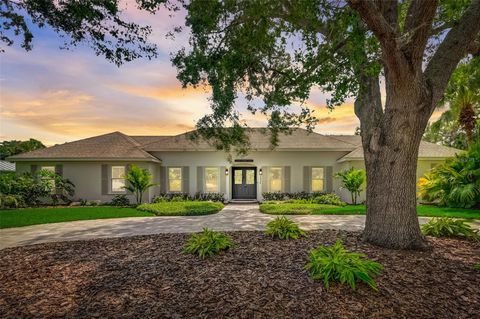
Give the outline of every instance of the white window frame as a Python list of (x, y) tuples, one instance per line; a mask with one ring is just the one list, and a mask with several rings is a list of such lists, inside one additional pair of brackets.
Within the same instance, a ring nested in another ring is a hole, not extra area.
[[(206, 193), (219, 193), (220, 191), (220, 168), (218, 167), (205, 167), (204, 170), (204, 179), (203, 184), (205, 194)], [(215, 169), (217, 172), (216, 186), (216, 190), (212, 191), (207, 190), (207, 177), (206, 179), (207, 174), (207, 170), (209, 170), (210, 169)]]
[[(325, 177), (326, 171), (325, 167), (319, 166), (314, 166), (312, 167), (311, 168), (311, 183), (310, 188), (311, 186), (311, 192), (324, 192), (326, 188), (325, 186), (326, 180), (326, 175)], [(322, 169), (323, 172), (322, 177), (321, 179), (314, 179), (313, 176), (314, 176), (313, 171), (315, 169)], [(314, 190), (313, 187), (314, 181), (317, 181), (320, 180), (322, 181), (323, 188), (320, 190)]]
[[(123, 180), (124, 186), (126, 186), (125, 178), (126, 172), (126, 166), (124, 165), (112, 165), (110, 168), (110, 189), (111, 193), (116, 194), (125, 194), (126, 192), (126, 190), (125, 189), (119, 190), (114, 190), (113, 185), (114, 180)], [(124, 173), (123, 172), (123, 177), (113, 177), (113, 174), (114, 168), (122, 168)]]
[[(182, 193), (183, 191), (183, 171), (182, 167), (168, 167), (167, 170), (167, 180), (168, 192), (175, 193)], [(180, 171), (180, 179), (170, 179), (170, 169), (179, 169)], [(171, 190), (170, 183), (171, 180), (180, 180), (180, 190)]]
[[(282, 192), (284, 189), (284, 168), (280, 166), (273, 166), (275, 167), (270, 167), (268, 170), (268, 191), (271, 192)], [(274, 169), (279, 169), (280, 171), (280, 190), (272, 190), (271, 184), (272, 180), (271, 175), (272, 177), (272, 170), (276, 170)]]
[[(56, 173), (56, 167), (51, 165), (47, 165), (43, 166), (40, 166), (40, 170), (48, 171), (54, 173)], [(51, 182), (51, 192), (53, 195), (56, 191), (56, 189), (55, 180), (50, 178), (44, 177), (42, 177), (43, 180), (47, 180)]]

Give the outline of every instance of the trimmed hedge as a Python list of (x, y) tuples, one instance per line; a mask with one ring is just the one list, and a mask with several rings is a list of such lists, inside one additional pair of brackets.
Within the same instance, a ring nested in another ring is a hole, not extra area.
[(170, 202), (162, 202), (150, 204), (144, 204), (137, 206), (138, 210), (152, 213), (158, 216), (188, 216), (203, 215), (214, 214), (223, 209), (224, 205), (219, 202), (195, 201), (172, 201)]

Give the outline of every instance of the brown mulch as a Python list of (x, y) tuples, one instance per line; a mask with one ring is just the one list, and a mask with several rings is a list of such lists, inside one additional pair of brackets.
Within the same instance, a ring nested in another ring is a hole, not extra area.
[[(192, 255), (183, 254), (182, 249), (188, 235), (172, 234), (45, 244), (0, 250), (0, 318), (92, 317), (105, 318), (222, 318), (229, 317), (254, 318), (478, 318), (480, 311), (480, 272), (471, 266), (480, 260), (480, 244), (456, 239), (430, 239), (433, 250), (425, 252), (397, 251), (378, 248), (362, 242), (358, 233), (341, 231), (315, 231), (308, 234), (308, 238), (294, 241), (280, 241), (267, 238), (260, 232), (238, 232), (230, 233), (235, 245), (230, 251), (206, 260), (201, 260)], [(383, 264), (385, 268), (377, 279), (379, 293), (362, 284), (354, 291), (347, 287), (334, 284), (327, 292), (321, 283), (310, 280), (304, 268), (309, 250), (323, 243), (330, 244), (340, 237), (348, 249), (365, 253), (371, 258)]]

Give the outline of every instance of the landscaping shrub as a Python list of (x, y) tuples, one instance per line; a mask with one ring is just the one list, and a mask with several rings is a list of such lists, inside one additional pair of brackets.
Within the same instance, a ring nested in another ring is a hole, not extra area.
[(0, 194), (0, 209), (25, 207), (25, 203), (23, 199), (20, 195), (6, 195)]
[(347, 284), (354, 290), (357, 282), (363, 282), (367, 284), (373, 289), (377, 291), (376, 283), (373, 278), (378, 275), (383, 267), (382, 265), (366, 258), (364, 254), (351, 252), (345, 249), (341, 241), (337, 240), (333, 246), (321, 246), (310, 251), (309, 257), (309, 261), (305, 267), (309, 272), (310, 277), (314, 280), (323, 280), (325, 286), (328, 290), (331, 281), (343, 284)]
[(474, 268), (478, 270), (480, 270), (480, 263), (478, 263), (474, 265)]
[(474, 239), (480, 239), (480, 235), (479, 235), (477, 230), (472, 229), (464, 220), (455, 219), (447, 217), (442, 217), (438, 218), (433, 218), (427, 223), (421, 226), (422, 231), (424, 235), (432, 236), (437, 237), (456, 237)]
[(296, 203), (302, 200), (293, 200), (292, 199), (293, 203), (281, 202), (275, 202), (271, 201), (260, 204), (260, 211), (263, 213), (275, 215), (307, 215), (327, 209), (335, 209), (340, 206), (333, 205), (302, 203)]
[(158, 216), (185, 216), (204, 215), (216, 213), (221, 210), (224, 206), (223, 204), (218, 202), (196, 201), (183, 201), (175, 202), (172, 201), (168, 202), (160, 202), (149, 204), (142, 204), (136, 207), (139, 210), (153, 213)]
[(123, 207), (128, 206), (130, 206), (130, 201), (126, 195), (122, 194), (120, 195), (115, 195), (112, 199), (112, 200), (109, 204), (113, 206)]
[[(71, 199), (74, 194), (74, 184), (70, 181), (61, 177), (61, 176), (52, 172), (40, 170), (34, 174), (28, 173), (18, 174), (13, 172), (11, 173), (0, 174), (0, 194), (7, 195), (12, 195), (21, 197), (26, 206), (37, 206), (43, 203), (52, 203), (56, 206), (59, 202), (70, 203)], [(55, 189), (52, 189), (52, 182), (55, 186)]]
[(224, 250), (230, 249), (233, 245), (229, 236), (223, 233), (214, 231), (205, 227), (201, 233), (192, 234), (188, 240), (184, 249), (185, 252), (197, 255), (203, 259), (215, 255)]
[(297, 239), (302, 236), (305, 236), (305, 232), (299, 228), (299, 227), (295, 222), (290, 219), (285, 217), (286, 216), (282, 216), (276, 218), (268, 223), (266, 229), (265, 233), (273, 238), (286, 239)]
[(131, 192), (135, 195), (136, 203), (138, 204), (142, 203), (143, 194), (150, 188), (157, 184), (152, 183), (152, 175), (147, 169), (141, 168), (135, 165), (131, 165), (130, 168), (125, 176), (126, 186), (122, 187)]
[(323, 204), (341, 206), (345, 206), (346, 204), (347, 203), (343, 202), (339, 196), (335, 194), (331, 193), (332, 194), (326, 194), (315, 197), (311, 200), (311, 203), (318, 204)]
[(300, 192), (266, 192), (262, 193), (263, 199), (266, 201), (273, 201), (294, 200), (310, 200), (321, 195), (325, 195), (325, 192), (316, 192), (310, 193), (302, 191)]
[(354, 169), (352, 166), (351, 168), (337, 173), (334, 177), (340, 178), (342, 183), (342, 188), (347, 189), (351, 194), (351, 198), (352, 204), (357, 205), (357, 199), (360, 194), (363, 190), (362, 186), (364, 185), (366, 178), (366, 174), (365, 170)]
[(468, 151), (458, 155), (455, 158), (447, 160), (446, 163), (437, 166), (423, 176), (418, 182), (419, 192), (419, 196), (426, 201), (437, 202), (442, 206), (465, 208), (480, 206), (480, 142), (472, 145)]
[(225, 198), (223, 193), (206, 193), (196, 192), (193, 196), (187, 193), (162, 193), (155, 197), (153, 201), (155, 203), (165, 202), (172, 201), (203, 201), (224, 202)]

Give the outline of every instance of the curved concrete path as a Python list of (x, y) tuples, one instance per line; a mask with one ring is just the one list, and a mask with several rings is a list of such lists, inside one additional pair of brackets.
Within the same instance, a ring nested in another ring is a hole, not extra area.
[[(263, 230), (267, 222), (275, 218), (276, 216), (261, 214), (257, 204), (229, 204), (220, 213), (204, 216), (141, 217), (90, 220), (37, 225), (5, 229), (0, 229), (0, 249), (11, 247), (50, 242), (79, 240), (114, 237), (120, 237), (161, 233), (187, 233), (200, 231), (205, 227), (222, 231), (234, 231)], [(306, 230), (323, 229), (362, 230), (364, 226), (365, 216), (359, 215), (318, 215), (314, 216), (288, 216), (299, 224), (301, 228)], [(419, 218), (421, 223), (427, 222), (429, 218)]]

